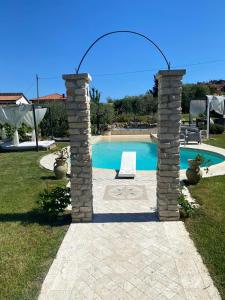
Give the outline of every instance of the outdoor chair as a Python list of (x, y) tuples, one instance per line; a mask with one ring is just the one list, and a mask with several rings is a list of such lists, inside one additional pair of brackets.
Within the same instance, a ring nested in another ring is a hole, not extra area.
[(195, 131), (190, 131), (188, 133), (187, 131), (186, 140), (187, 143), (192, 142), (202, 143), (201, 142), (200, 132), (198, 131), (193, 132)]
[(180, 144), (184, 144), (185, 146), (186, 142), (186, 137), (185, 133), (182, 133), (181, 131), (180, 136), (180, 140), (179, 138)]

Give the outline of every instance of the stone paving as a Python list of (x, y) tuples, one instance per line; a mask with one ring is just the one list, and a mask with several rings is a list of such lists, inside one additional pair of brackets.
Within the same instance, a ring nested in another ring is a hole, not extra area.
[[(168, 222), (158, 222), (155, 211), (156, 205), (156, 180), (154, 172), (138, 172), (135, 180), (127, 180), (115, 179), (115, 172), (111, 170), (94, 170), (93, 175), (94, 203), (94, 223), (87, 223), (71, 224), (42, 286), (39, 300), (100, 299), (158, 299), (162, 300), (171, 299), (205, 299), (221, 299), (199, 255), (182, 222), (178, 221)], [(133, 197), (135, 190), (140, 192), (138, 197)]]

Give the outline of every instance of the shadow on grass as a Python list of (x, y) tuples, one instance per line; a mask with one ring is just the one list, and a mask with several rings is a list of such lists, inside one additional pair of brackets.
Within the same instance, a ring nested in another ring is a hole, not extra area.
[[(57, 177), (54, 175), (49, 175), (47, 176), (41, 176), (40, 179), (45, 180), (51, 180), (55, 181), (62, 180), (62, 179), (55, 178)], [(68, 173), (66, 176), (66, 179), (70, 180), (68, 179), (70, 179), (70, 175)]]
[(69, 225), (71, 222), (71, 216), (69, 213), (65, 214), (64, 215), (57, 218), (51, 218), (45, 214), (36, 209), (34, 209), (34, 210), (26, 212), (16, 213), (10, 213), (0, 214), (0, 222), (19, 222), (23, 225), (26, 226), (30, 224), (35, 224), (53, 226), (60, 226)]
[(54, 175), (51, 175), (47, 176), (41, 176), (40, 178), (43, 180), (52, 180), (56, 181), (57, 179)]
[[(14, 213), (10, 213), (0, 214), (0, 222), (20, 222), (21, 225), (26, 226), (30, 224), (34, 224), (45, 225), (54, 227), (68, 225), (72, 222), (70, 213), (66, 213), (62, 216), (54, 218), (50, 218), (45, 214), (36, 209), (28, 212)], [(92, 223), (124, 223), (135, 222), (133, 223), (142, 222), (158, 222), (157, 212), (142, 212), (140, 213), (106, 213), (94, 214)]]

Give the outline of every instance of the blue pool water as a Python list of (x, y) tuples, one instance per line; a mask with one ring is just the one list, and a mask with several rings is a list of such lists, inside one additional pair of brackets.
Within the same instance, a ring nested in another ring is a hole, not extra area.
[[(136, 156), (137, 170), (156, 170), (157, 162), (157, 144), (153, 143), (145, 142), (132, 142), (100, 142), (93, 145), (92, 149), (92, 153), (93, 167), (97, 168), (114, 169), (120, 169), (121, 156), (123, 151), (136, 151)], [(215, 153), (202, 150), (198, 150), (185, 148), (181, 148), (181, 169), (186, 169), (188, 166), (188, 159), (193, 159), (199, 154), (203, 156), (206, 162), (204, 166), (208, 166), (219, 163), (225, 160), (223, 156)]]

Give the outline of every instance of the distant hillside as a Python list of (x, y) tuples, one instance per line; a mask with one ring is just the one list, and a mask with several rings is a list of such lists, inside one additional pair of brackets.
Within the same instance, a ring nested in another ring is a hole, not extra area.
[(214, 92), (219, 94), (225, 92), (225, 80), (221, 79), (219, 80), (211, 80), (207, 82), (197, 82), (198, 85), (202, 85), (207, 86), (211, 89), (216, 91)]

